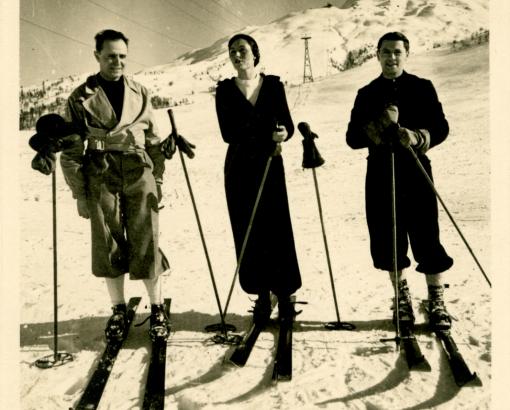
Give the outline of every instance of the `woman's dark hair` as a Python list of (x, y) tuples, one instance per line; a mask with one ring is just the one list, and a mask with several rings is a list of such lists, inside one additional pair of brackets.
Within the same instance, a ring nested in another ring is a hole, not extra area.
[(377, 44), (377, 51), (379, 51), (382, 45), (383, 41), (403, 41), (406, 51), (409, 52), (409, 41), (408, 39), (403, 33), (399, 32), (389, 32), (385, 34), (379, 39), (379, 40)]
[(243, 39), (248, 42), (251, 48), (253, 54), (255, 58), (254, 63), (255, 67), (259, 63), (260, 57), (260, 53), (257, 42), (250, 36), (246, 34), (241, 33), (235, 35), (231, 37), (228, 43), (228, 47), (230, 50), (230, 48), (234, 42), (238, 40)]
[(123, 40), (127, 46), (129, 41), (125, 35), (121, 32), (110, 29), (105, 30), (101, 31), (95, 35), (96, 47), (96, 51), (101, 52), (104, 42), (106, 41)]

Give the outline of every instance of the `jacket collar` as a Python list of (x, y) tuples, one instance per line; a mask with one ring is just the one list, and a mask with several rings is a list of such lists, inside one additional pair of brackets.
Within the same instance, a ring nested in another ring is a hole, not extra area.
[(389, 79), (384, 77), (382, 73), (380, 74), (379, 79), (380, 81), (387, 82), (394, 82), (398, 83), (402, 81), (405, 81), (409, 76), (409, 75), (404, 69), (402, 73), (402, 74), (394, 79)]
[(117, 119), (114, 111), (105, 93), (98, 83), (96, 75), (92, 75), (87, 78), (85, 85), (85, 99), (82, 106), (101, 124), (108, 129), (115, 130), (123, 126), (132, 122), (140, 112), (142, 97), (142, 91), (140, 86), (131, 79), (124, 76), (123, 79), (125, 87), (124, 94), (122, 114), (120, 119)]
[[(99, 74), (89, 76), (85, 83), (85, 92), (89, 97), (97, 93), (99, 87), (99, 83), (97, 77)], [(141, 95), (141, 90), (137, 83), (130, 78), (123, 76), (124, 84), (130, 88), (134, 92)]]

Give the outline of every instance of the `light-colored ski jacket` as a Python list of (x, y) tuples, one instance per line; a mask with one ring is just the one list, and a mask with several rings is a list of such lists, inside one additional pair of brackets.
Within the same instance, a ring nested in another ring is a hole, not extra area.
[(67, 120), (79, 125), (82, 129), (82, 139), (77, 138), (74, 145), (62, 151), (61, 158), (61, 163), (66, 182), (70, 187), (75, 198), (85, 198), (85, 184), (83, 162), (85, 150), (107, 151), (138, 152), (142, 150), (146, 150), (154, 163), (154, 172), (157, 182), (161, 183), (164, 169), (164, 158), (159, 149), (161, 141), (155, 122), (148, 91), (145, 87), (129, 78), (124, 77), (124, 97), (121, 118), (117, 119), (114, 111), (104, 91), (100, 86), (94, 74), (72, 92), (67, 101)]

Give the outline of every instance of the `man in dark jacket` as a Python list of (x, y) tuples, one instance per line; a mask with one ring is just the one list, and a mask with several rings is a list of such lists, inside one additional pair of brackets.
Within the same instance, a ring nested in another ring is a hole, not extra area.
[[(431, 164), (425, 152), (447, 139), (449, 128), (435, 90), (431, 82), (403, 71), (409, 52), (409, 41), (402, 33), (393, 32), (382, 35), (377, 46), (377, 57), (382, 69), (380, 76), (359, 90), (352, 111), (346, 137), (347, 144), (354, 149), (368, 148), (366, 183), (366, 215), (370, 238), (370, 248), (374, 266), (379, 269), (388, 271), (393, 282), (397, 278), (399, 320), (403, 323), (415, 323), (410, 294), (403, 270), (411, 265), (407, 253), (409, 243), (418, 266), (415, 270), (425, 274), (429, 299), (429, 322), (433, 329), (448, 329), (451, 325), (451, 319), (445, 307), (443, 299), (444, 285), (442, 273), (452, 266), (453, 260), (448, 256), (440, 242), (439, 234), (437, 201), (435, 195), (409, 149), (413, 149), (428, 174), (432, 179)], [(393, 273), (392, 194), (391, 153), (393, 149), (395, 162), (395, 178), (397, 245), (396, 253), (397, 275)]]

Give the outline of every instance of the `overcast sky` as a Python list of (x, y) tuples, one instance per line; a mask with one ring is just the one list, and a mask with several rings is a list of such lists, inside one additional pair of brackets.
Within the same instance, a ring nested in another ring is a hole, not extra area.
[[(324, 6), (329, 2), (325, 0), (20, 0), (19, 16), (20, 44), (20, 85), (40, 84), (44, 79), (55, 79), (65, 75), (86, 73), (97, 70), (97, 64), (93, 56), (95, 34), (102, 29), (111, 28), (124, 32), (130, 41), (129, 50), (128, 73), (134, 73), (145, 67), (167, 63), (187, 51), (208, 46), (218, 39), (228, 36), (250, 25), (263, 25), (293, 11)], [(341, 6), (346, 0), (330, 0), (331, 5)]]

